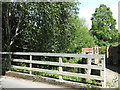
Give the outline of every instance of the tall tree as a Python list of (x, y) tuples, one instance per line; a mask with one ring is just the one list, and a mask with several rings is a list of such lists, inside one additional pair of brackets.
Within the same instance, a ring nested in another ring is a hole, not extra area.
[[(31, 17), (32, 14), (30, 12), (31, 3), (27, 3), (13, 2), (3, 2), (2, 5), (2, 33), (3, 31), (2, 35), (3, 33), (2, 38), (3, 36), (2, 40), (3, 48), (2, 46), (3, 51), (8, 51), (12, 49), (15, 50), (16, 48), (14, 47), (18, 47), (23, 44), (25, 44), (20, 42), (17, 40), (21, 37), (18, 35), (21, 35), (21, 33), (32, 26), (33, 25), (29, 23), (31, 22), (29, 21)], [(13, 47), (13, 48), (10, 47), (14, 46)]]
[(90, 31), (93, 35), (96, 42), (96, 44), (101, 45), (99, 46), (105, 45), (110, 43), (114, 43), (118, 41), (118, 36), (119, 38), (118, 33), (118, 31), (115, 26), (116, 24), (116, 20), (113, 18), (112, 13), (110, 9), (110, 8), (103, 4), (101, 4), (100, 7), (95, 9), (95, 13), (92, 14), (92, 19), (91, 17), (92, 23), (92, 29), (91, 27)]
[(76, 15), (77, 13), (78, 8), (77, 7), (78, 2), (68, 2), (70, 3), (64, 2), (51, 2), (47, 3), (43, 2), (28, 2), (30, 3), (25, 2), (25, 3), (12, 2), (10, 3), (3, 3), (2, 8), (3, 13), (2, 11), (3, 17), (2, 16), (3, 25), (2, 23), (3, 39), (3, 51), (18, 51), (42, 51), (49, 52), (53, 51), (58, 52), (62, 52), (66, 51), (70, 42), (70, 40), (69, 36), (70, 36), (72, 31), (74, 31), (74, 24), (69, 22), (72, 15)]
[[(40, 47), (36, 47), (37, 51), (38, 50), (44, 51), (43, 50), (46, 52), (67, 52), (67, 48), (69, 48), (70, 38), (71, 40), (70, 36), (74, 30), (75, 26), (74, 28), (74, 23), (69, 21), (71, 20), (71, 16), (75, 14), (76, 16), (77, 12), (77, 8), (78, 9), (76, 5), (77, 5), (77, 3), (71, 2), (67, 3), (63, 2), (56, 3), (56, 2), (54, 3), (38, 3), (38, 11), (39, 11), (38, 15), (40, 15), (36, 18), (37, 20), (37, 25), (36, 29), (39, 31), (37, 39), (37, 43), (35, 44), (38, 46), (42, 46)], [(45, 11), (42, 11), (43, 10)]]
[(73, 17), (72, 19), (72, 23), (73, 22), (75, 26), (75, 30), (71, 36), (72, 40), (72, 42), (70, 44), (70, 52), (79, 53), (81, 53), (82, 48), (93, 47), (95, 44), (93, 38), (90, 34), (87, 25), (86, 27), (86, 23), (85, 19), (82, 19), (78, 17)]

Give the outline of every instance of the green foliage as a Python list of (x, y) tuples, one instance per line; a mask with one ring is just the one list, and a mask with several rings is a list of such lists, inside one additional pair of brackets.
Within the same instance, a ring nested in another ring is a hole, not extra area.
[(106, 46), (101, 46), (101, 48), (99, 50), (99, 54), (105, 54), (106, 52)]
[(14, 68), (11, 68), (12, 71), (15, 71), (25, 73), (29, 73), (29, 71), (27, 70), (18, 69)]
[(107, 86), (112, 87), (114, 87), (118, 89), (119, 90), (119, 86), (117, 86), (118, 82), (118, 76), (115, 76), (112, 81), (112, 83), (107, 83)]
[(81, 53), (82, 48), (87, 47), (93, 47), (95, 45), (94, 42), (93, 38), (89, 33), (89, 31), (86, 25), (85, 20), (86, 19), (81, 19), (77, 17), (75, 19), (73, 16), (73, 21), (72, 21), (75, 25), (74, 35), (73, 33), (71, 37), (73, 38), (73, 39), (71, 43), (69, 44), (71, 44), (70, 47), (70, 52), (79, 53)]
[(65, 58), (63, 57), (62, 59), (64, 63), (67, 63), (68, 62), (67, 58)]
[(118, 42), (120, 42), (120, 32), (119, 35)]
[[(16, 39), (16, 44), (17, 42), (16, 47), (18, 43), (20, 46), (21, 44), (22, 43), (18, 41), (18, 39), (20, 37), (17, 37), (21, 31), (22, 31), (26, 28), (31, 27), (27, 24), (29, 23), (28, 21), (30, 17), (29, 8), (31, 5), (30, 3), (26, 3), (25, 5), (25, 3), (15, 2), (3, 2), (2, 5), (2, 15), (3, 13), (2, 18), (2, 33), (3, 31), (2, 35), (3, 33), (2, 37), (3, 51), (10, 51), (12, 45), (13, 45)], [(14, 45), (13, 47), (15, 48)]]
[(68, 80), (77, 81), (78, 82), (82, 82), (82, 79), (78, 77), (73, 77), (67, 76), (63, 76), (63, 79)]
[(86, 81), (87, 85), (88, 88), (92, 86), (90, 85), (95, 85), (100, 86), (99, 82), (95, 81), (97, 80), (90, 80), (92, 79)]
[(8, 3), (4, 2), (2, 6), (3, 16), (3, 24), (2, 28), (3, 32), (3, 51), (32, 51), (43, 52), (66, 53), (70, 52), (71, 53), (81, 53), (81, 48), (84, 47), (92, 47), (94, 44), (93, 38), (89, 35), (89, 32), (87, 27), (85, 24), (85, 20), (83, 19), (79, 19), (77, 15), (79, 10), (77, 6), (79, 4), (81, 4), (76, 0), (73, 2), (25, 2), (22, 3), (18, 2), (10, 2)]
[(116, 85), (118, 81), (118, 76), (115, 76), (115, 77), (112, 81), (114, 87), (118, 87)]
[(113, 18), (112, 13), (110, 9), (110, 8), (103, 4), (101, 4), (99, 8), (96, 8), (95, 13), (92, 14), (92, 19), (91, 17), (92, 23), (92, 27), (90, 31), (92, 34), (95, 40), (95, 43), (100, 46), (104, 46), (109, 44), (112, 43), (118, 42), (118, 40), (119, 36), (118, 31), (115, 27), (116, 23), (116, 20)]
[(25, 63), (21, 62), (16, 64), (19, 66), (27, 67), (27, 65)]
[(74, 28), (74, 23), (71, 22), (71, 16), (79, 14), (78, 13), (78, 9), (77, 5), (80, 3), (75, 1), (73, 2), (31, 2), (27, 3), (27, 2), (22, 3), (18, 2), (3, 3), (3, 27), (2, 26), (3, 34), (3, 51), (29, 51), (48, 52), (67, 52), (67, 50), (71, 41), (71, 39), (70, 37), (75, 27)]
[(78, 64), (82, 63), (82, 58), (75, 58), (77, 57), (71, 58), (65, 58), (63, 57), (62, 59), (64, 63), (74, 63)]
[(117, 90), (120, 90), (120, 86), (119, 87), (118, 85)]

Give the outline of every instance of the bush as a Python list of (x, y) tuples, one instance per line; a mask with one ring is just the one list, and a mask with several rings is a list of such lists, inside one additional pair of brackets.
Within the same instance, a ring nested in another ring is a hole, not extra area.
[(102, 46), (99, 50), (99, 54), (105, 54), (106, 52), (106, 46)]

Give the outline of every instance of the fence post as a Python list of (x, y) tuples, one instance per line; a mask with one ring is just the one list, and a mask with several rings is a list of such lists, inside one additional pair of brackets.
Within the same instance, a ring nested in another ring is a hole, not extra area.
[(32, 59), (32, 55), (30, 55), (30, 70), (29, 74), (31, 75), (32, 73), (32, 69), (31, 71), (32, 67), (32, 62), (31, 64)]
[[(60, 74), (62, 73), (62, 65), (61, 67), (62, 63), (62, 57), (59, 57), (59, 70)], [(59, 80), (63, 80), (62, 77), (62, 75), (60, 75), (59, 76)]]
[(104, 56), (104, 87), (106, 87), (106, 60), (105, 62), (106, 58), (105, 60), (105, 54)]
[(11, 58), (12, 58), (10, 53), (9, 56), (9, 71), (11, 71)]
[(102, 83), (102, 87), (106, 87), (106, 73), (105, 60), (105, 55), (103, 58), (101, 58), (102, 63), (102, 67), (105, 69), (101, 70), (101, 77), (103, 78)]
[[(91, 58), (88, 58), (88, 66), (92, 65), (91, 64)], [(91, 75), (91, 70), (92, 69), (88, 68), (88, 75)]]
[[(89, 77), (91, 74), (91, 69), (89, 68), (87, 68), (87, 74), (88, 76), (87, 80), (90, 80)], [(88, 66), (92, 65), (91, 64), (91, 58), (88, 58), (87, 61)]]

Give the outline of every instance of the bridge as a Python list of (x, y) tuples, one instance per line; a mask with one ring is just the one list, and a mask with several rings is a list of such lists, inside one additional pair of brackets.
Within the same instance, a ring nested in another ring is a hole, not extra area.
[[(6, 81), (17, 82), (17, 80), (15, 77), (27, 80), (38, 81), (40, 82), (36, 84), (38, 88), (40, 83), (43, 85), (43, 88), (47, 86), (48, 87), (62, 88), (63, 87), (78, 87), (76, 88), (84, 87), (88, 87), (88, 85), (91, 87), (96, 87), (101, 88), (106, 87), (106, 79), (105, 60), (105, 55), (99, 55), (81, 54), (77, 54), (53, 53), (47, 53), (29, 52), (0, 52), (1, 55), (4, 62), (7, 62), (7, 66), (3, 66), (5, 67), (9, 67), (7, 70), (6, 74), (7, 76), (3, 77), (4, 83), (3, 81), (3, 86), (8, 87), (10, 86), (5, 86), (5, 83), (9, 83), (8, 85), (12, 86), (11, 83), (8, 82)], [(64, 62), (64, 58), (68, 58), (66, 59), (73, 58), (80, 58), (87, 61), (86, 63), (82, 63), (78, 64), (74, 63), (68, 63)], [(64, 68), (75, 68), (83, 70), (85, 72), (74, 72), (64, 71)], [(89, 83), (75, 81), (73, 80), (74, 78), (76, 79), (77, 77), (77, 80), (82, 79), (85, 81), (88, 81), (92, 80), (97, 81), (99, 82), (99, 86), (95, 81), (95, 84), (88, 82)], [(43, 58), (45, 59), (47, 57), (51, 57), (56, 59), (56, 61), (45, 61), (34, 59), (37, 58)], [(56, 70), (50, 68), (44, 69), (36, 66), (40, 66), (44, 65), (49, 65), (45, 67), (51, 66), (55, 66), (53, 67), (57, 69)], [(29, 87), (37, 87), (31, 84), (36, 82), (31, 82), (27, 83), (27, 81), (25, 86), (25, 84), (20, 86), (24, 86), (27, 87), (26, 85), (28, 84), (28, 88)], [(100, 60), (99, 64), (94, 64), (94, 61), (96, 58)], [(96, 75), (92, 73), (95, 70), (99, 71), (100, 75)], [(25, 65), (19, 65), (19, 63), (23, 63)], [(68, 77), (67, 81), (64, 77)], [(46, 84), (46, 82), (50, 84), (51, 85)], [(21, 82), (22, 84), (22, 80), (20, 80)], [(18, 86), (17, 84), (16, 82), (16, 86)], [(42, 75), (38, 74), (41, 73)], [(10, 77), (9, 76), (12, 76), (12, 78)], [(71, 79), (72, 77), (73, 79)]]
[(40, 82), (33, 82), (32, 80), (28, 80), (20, 78), (18, 78), (7, 76), (3, 76), (1, 80), (2, 80), (1, 84), (2, 88), (65, 88), (65, 87), (53, 85), (51, 84)]

